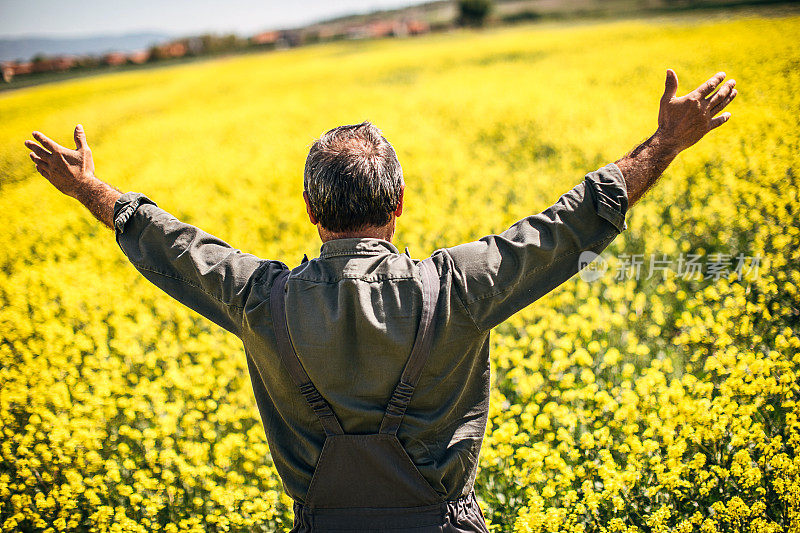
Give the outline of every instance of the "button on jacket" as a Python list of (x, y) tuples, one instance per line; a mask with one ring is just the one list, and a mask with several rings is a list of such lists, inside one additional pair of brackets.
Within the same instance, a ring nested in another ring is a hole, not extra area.
[[(576, 274), (582, 251), (600, 252), (626, 227), (627, 195), (622, 173), (613, 163), (591, 173), (544, 212), (520, 220), (504, 232), (435, 252), (431, 255), (440, 283), (432, 350), (397, 436), (423, 477), (444, 499), (453, 500), (470, 495), (475, 478), (479, 453), (487, 422), (490, 383), (489, 330)], [(348, 238), (324, 242), (319, 256), (292, 269), (287, 285), (286, 312), (291, 341), (312, 382), (331, 406), (346, 434), (375, 433), (380, 425), (384, 410), (410, 353), (420, 320), (422, 296), (418, 262), (401, 253), (388, 241), (369, 238)], [(302, 504), (325, 438), (325, 431), (278, 358), (269, 302), (271, 285), (288, 266), (238, 251), (219, 239), (177, 219), (140, 193), (126, 193), (116, 202), (114, 214), (116, 240), (129, 260), (146, 278), (179, 301), (233, 333), (243, 341), (255, 397), (275, 465), (289, 495)]]

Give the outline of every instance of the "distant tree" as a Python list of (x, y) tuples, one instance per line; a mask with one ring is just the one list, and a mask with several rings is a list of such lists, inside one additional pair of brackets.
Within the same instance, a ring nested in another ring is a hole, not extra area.
[(458, 0), (459, 11), (458, 24), (462, 26), (472, 26), (474, 27), (483, 26), (492, 8), (492, 0)]
[(94, 68), (98, 67), (100, 63), (99, 57), (86, 55), (87, 56), (81, 56), (77, 59), (76, 66), (78, 68)]
[[(205, 54), (219, 54), (232, 52), (247, 46), (247, 40), (241, 38), (234, 34), (221, 35), (211, 34), (204, 34), (188, 43), (189, 49), (195, 51), (196, 55)], [(198, 46), (192, 46), (192, 41), (196, 41)]]
[(162, 60), (166, 58), (162, 51), (162, 47), (158, 46), (159, 45), (154, 45), (149, 48), (149, 53), (148, 62), (154, 62)]

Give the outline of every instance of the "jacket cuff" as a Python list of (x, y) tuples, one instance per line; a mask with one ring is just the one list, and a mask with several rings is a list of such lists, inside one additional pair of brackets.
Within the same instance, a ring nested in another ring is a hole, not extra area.
[(115, 202), (114, 209), (114, 225), (115, 233), (119, 234), (123, 232), (125, 226), (140, 205), (147, 204), (157, 205), (142, 193), (130, 192), (126, 192)]
[(610, 223), (620, 232), (624, 231), (627, 227), (625, 217), (628, 207), (627, 187), (622, 172), (613, 162), (587, 175), (585, 179), (587, 186), (593, 197), (597, 214)]

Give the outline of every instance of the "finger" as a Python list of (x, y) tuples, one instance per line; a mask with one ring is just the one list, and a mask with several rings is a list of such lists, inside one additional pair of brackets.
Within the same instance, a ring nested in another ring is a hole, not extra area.
[(716, 106), (712, 109), (711, 114), (714, 115), (718, 113), (724, 109), (736, 96), (739, 92), (734, 89), (727, 97)]
[(705, 97), (711, 94), (716, 88), (724, 79), (726, 75), (724, 72), (719, 72), (713, 76), (706, 82), (693, 91), (694, 94), (700, 97)]
[(674, 98), (677, 92), (678, 84), (678, 79), (676, 73), (672, 69), (668, 69), (666, 75), (665, 86), (665, 90), (662, 99), (667, 100)]
[(731, 118), (731, 112), (726, 112), (714, 118), (710, 121), (710, 126), (709, 130), (712, 130), (720, 126), (726, 122)]
[(708, 98), (709, 106), (712, 109), (718, 105), (730, 95), (735, 85), (735, 80), (729, 80), (720, 86), (718, 90), (712, 95)]
[(31, 150), (38, 156), (42, 158), (46, 158), (52, 156), (52, 154), (43, 148), (35, 142), (31, 140), (26, 140), (24, 144), (27, 148)]
[(77, 150), (83, 149), (87, 149), (88, 145), (85, 133), (81, 124), (78, 124), (74, 131), (74, 138)]
[(42, 175), (43, 177), (48, 178), (49, 176), (49, 168), (41, 165), (36, 165), (35, 167), (38, 173)]
[(52, 152), (57, 152), (65, 148), (52, 140), (38, 131), (33, 131), (33, 137), (47, 149)]
[(41, 166), (49, 168), (49, 165), (46, 160), (43, 159), (34, 153), (32, 151), (29, 155), (29, 156), (32, 160), (36, 166)]

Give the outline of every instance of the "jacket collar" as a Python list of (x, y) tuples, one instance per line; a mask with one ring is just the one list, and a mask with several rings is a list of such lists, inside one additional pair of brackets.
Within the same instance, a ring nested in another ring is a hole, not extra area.
[(331, 240), (323, 243), (319, 253), (321, 259), (339, 256), (358, 255), (362, 256), (367, 255), (378, 255), (390, 253), (395, 254), (399, 253), (397, 248), (392, 244), (385, 240), (374, 238), (345, 238)]

